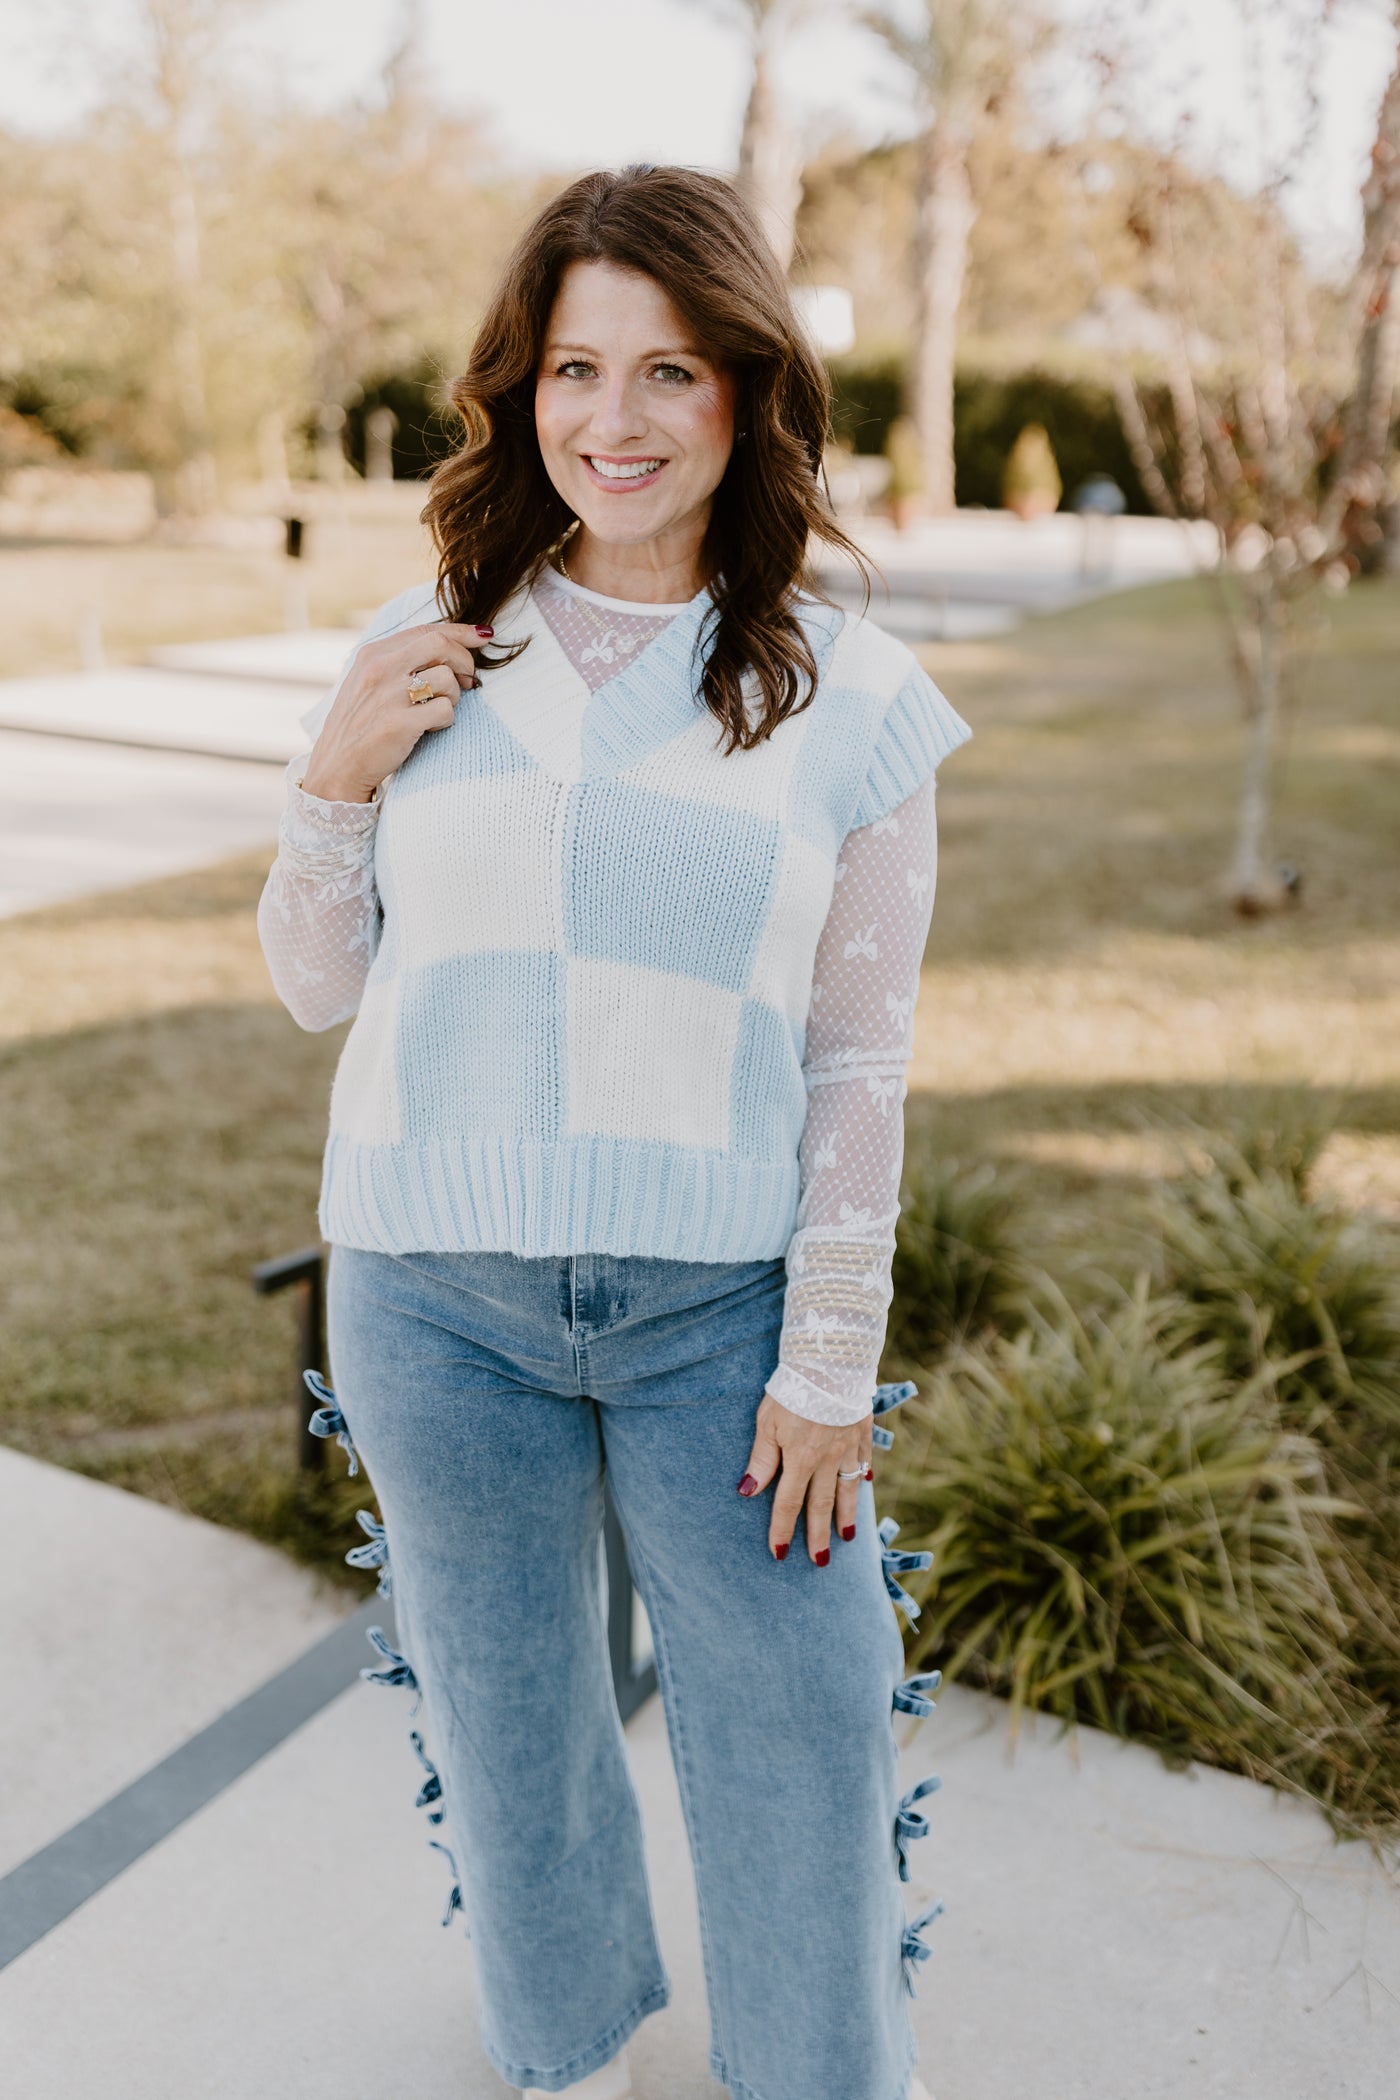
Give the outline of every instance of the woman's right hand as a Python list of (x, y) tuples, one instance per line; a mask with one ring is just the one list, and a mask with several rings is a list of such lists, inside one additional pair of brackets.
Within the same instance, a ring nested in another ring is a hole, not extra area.
[[(404, 762), (425, 732), (450, 726), (463, 690), (477, 684), (472, 650), (491, 638), (494, 629), (443, 620), (408, 628), (361, 645), (314, 745), (301, 785), (305, 792), (323, 800), (368, 803), (381, 783)], [(435, 698), (415, 704), (407, 695), (411, 682), (431, 684)]]

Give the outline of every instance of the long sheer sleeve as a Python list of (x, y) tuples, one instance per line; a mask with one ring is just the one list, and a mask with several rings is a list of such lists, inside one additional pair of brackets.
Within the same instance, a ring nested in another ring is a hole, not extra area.
[(321, 1032), (356, 1013), (377, 947), (381, 922), (374, 864), (378, 801), (365, 804), (327, 801), (306, 793), (299, 785), (310, 753), (293, 760), (287, 770), (288, 795), (279, 830), (279, 850), (259, 902), (257, 921), (260, 939), (277, 994), (303, 1029)]
[(798, 1415), (827, 1424), (857, 1423), (869, 1411), (887, 1324), (904, 1142), (903, 1116), (914, 1014), (936, 883), (935, 776), (933, 772), (890, 813), (850, 833), (843, 846), (831, 908), (818, 945), (804, 1059), (809, 1106), (799, 1149), (800, 1192), (796, 1228), (786, 1255), (788, 1279), (779, 1363), (767, 1390)]

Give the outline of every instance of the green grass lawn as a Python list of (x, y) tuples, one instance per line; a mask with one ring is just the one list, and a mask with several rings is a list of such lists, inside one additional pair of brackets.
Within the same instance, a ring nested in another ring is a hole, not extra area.
[[(1006, 642), (926, 651), (930, 668), (977, 732), (942, 776), (940, 881), (907, 1110), (910, 1141), (968, 1160), (997, 1159), (1014, 1177), (1025, 1244), (1062, 1275), (1088, 1264), (1130, 1269), (1134, 1207), (1172, 1160), (1171, 1130), (1185, 1115), (1218, 1126), (1285, 1086), (1324, 1096), (1334, 1123), (1319, 1178), (1348, 1207), (1400, 1220), (1400, 680), (1400, 587), (1370, 583), (1336, 604), (1289, 723), (1278, 796), (1278, 847), (1305, 870), (1302, 904), (1273, 922), (1237, 922), (1220, 900), (1243, 737), (1219, 636), (1201, 587), (1161, 585), (1028, 625)], [(368, 1497), (332, 1454), (328, 1487), (298, 1481), (289, 1399), (294, 1317), (289, 1303), (254, 1299), (247, 1276), (253, 1263), (310, 1242), (329, 1083), (344, 1031), (304, 1036), (275, 1001), (257, 944), (253, 917), (270, 850), (209, 871), (0, 922), (0, 1289), (0, 1438), (17, 1447), (274, 1540), (338, 1573), (349, 1510)], [(406, 577), (361, 575), (357, 562), (334, 610), (383, 597)], [(224, 583), (208, 622), (231, 627)], [(0, 596), (21, 590), (4, 557)], [(398, 536), (399, 567), (418, 559)], [(181, 589), (178, 561), (160, 589)]]

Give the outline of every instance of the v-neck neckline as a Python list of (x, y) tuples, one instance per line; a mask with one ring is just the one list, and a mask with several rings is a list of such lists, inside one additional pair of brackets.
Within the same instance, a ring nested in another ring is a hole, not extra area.
[[(501, 640), (545, 636), (554, 665), (538, 695), (520, 694), (524, 712), (514, 714), (500, 677), (508, 688), (516, 676), (527, 677), (532, 651), (526, 648), (517, 674), (507, 667), (487, 682), (485, 698), (504, 731), (548, 774), (567, 783), (619, 776), (709, 719), (717, 735), (721, 727), (705, 701), (699, 678), (699, 640), (715, 599), (706, 584), (631, 659), (592, 690), (554, 635), (532, 582), (497, 618)], [(844, 615), (810, 617), (818, 609), (815, 601), (803, 611), (821, 679)], [(574, 757), (561, 767), (549, 754), (563, 730), (563, 745), (573, 742)], [(563, 716), (559, 708), (567, 689), (574, 695)]]
[[(577, 667), (570, 662), (570, 668), (587, 695), (590, 706), (604, 698), (622, 681), (643, 670), (649, 659), (683, 624), (688, 628), (695, 628), (697, 607), (703, 613), (713, 602), (709, 585), (703, 585), (686, 603), (668, 617), (660, 628), (644, 642), (639, 650), (599, 685), (592, 688)], [(543, 605), (536, 597), (538, 583), (533, 583), (529, 592), (534, 617), (543, 622), (567, 661), (567, 653), (551, 628)], [(689, 697), (694, 700), (694, 683), (692, 679)]]

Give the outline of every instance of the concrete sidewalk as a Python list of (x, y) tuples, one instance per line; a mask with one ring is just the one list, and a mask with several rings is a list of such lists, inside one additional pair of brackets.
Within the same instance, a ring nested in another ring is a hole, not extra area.
[(0, 917), (35, 909), (47, 904), (199, 868), (246, 851), (264, 849), (271, 864), (285, 791), (281, 766), (0, 730), (0, 764), (6, 783), (6, 822), (0, 829)]
[[(944, 1898), (912, 2011), (936, 2100), (1394, 2100), (1400, 2048), (1400, 1904), (1364, 1850), (1335, 1844), (1315, 1811), (1243, 1780), (1204, 1770), (1169, 1773), (1152, 1754), (1085, 1730), (1073, 1742), (1036, 1727), (1010, 1757), (998, 1702), (952, 1689), (928, 1722), (902, 1722), (904, 1784), (939, 1770), (931, 1839), (914, 1849), (910, 1909)], [(406, 1695), (356, 1684), (0, 1973), (0, 2059), (17, 2100), (500, 2100), (504, 2092), (475, 2041), (471, 1947), (438, 1925), (447, 1870), (425, 1844)], [(28, 1574), (19, 1661), (0, 1741), (7, 1786), (6, 1859), (42, 1843), (339, 1616), (347, 1603), (263, 1547), (104, 1487), (0, 1451), (0, 1505), (13, 1564)], [(640, 2100), (720, 2100), (706, 2069), (707, 2025), (693, 1889), (660, 1708), (653, 1699), (627, 1731), (674, 1999), (634, 2044)]]
[(0, 681), (0, 728), (230, 759), (283, 764), (306, 744), (299, 719), (314, 703), (315, 691), (303, 682), (135, 667), (107, 671)]

